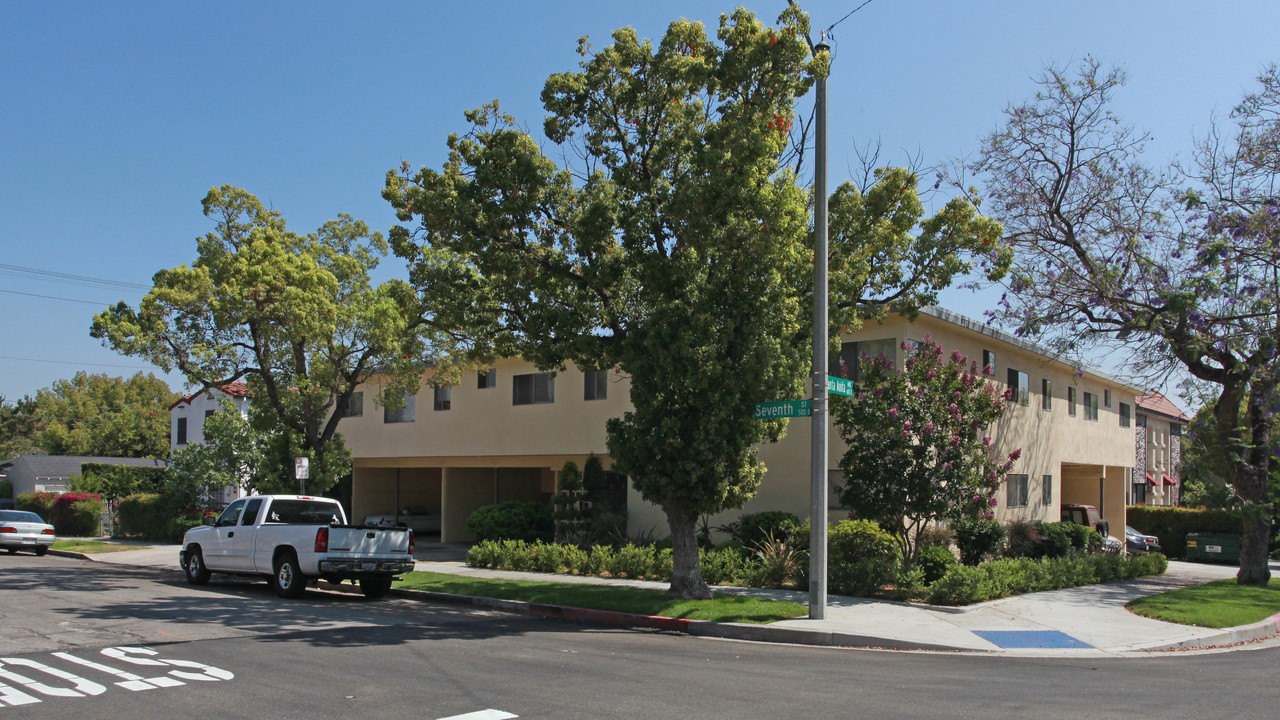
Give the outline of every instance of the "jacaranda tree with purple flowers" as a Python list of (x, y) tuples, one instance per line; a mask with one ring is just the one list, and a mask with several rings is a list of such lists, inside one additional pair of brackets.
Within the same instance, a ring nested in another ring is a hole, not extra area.
[(854, 399), (833, 398), (832, 411), (841, 436), (849, 449), (839, 462), (844, 481), (838, 489), (842, 504), (853, 509), (860, 518), (872, 519), (894, 534), (901, 547), (904, 569), (913, 566), (919, 546), (919, 537), (930, 523), (994, 516), (996, 493), (1021, 452), (1017, 450), (999, 458), (988, 432), (1005, 410), (1008, 391), (997, 389), (985, 372), (956, 350), (944, 359), (944, 350), (927, 335), (922, 342), (908, 352), (902, 373), (885, 357), (864, 357), (862, 384)]
[(1019, 334), (1057, 342), (1064, 351), (1123, 344), (1138, 376), (1155, 385), (1181, 369), (1214, 391), (1213, 412), (1234, 464), (1231, 483), (1245, 510), (1239, 583), (1267, 585), (1271, 509), (1266, 493), (1272, 429), (1277, 408), (1277, 346), (1280, 336), (1280, 76), (1273, 65), (1260, 76), (1261, 89), (1232, 110), (1228, 129), (1216, 123), (1188, 163), (1156, 172), (1142, 163), (1145, 136), (1120, 122), (1108, 107), (1125, 78), (1119, 70), (1103, 73), (1095, 60), (1085, 59), (1074, 76), (1050, 66), (1039, 79), (1040, 90), (1033, 100), (1006, 109), (1006, 124), (986, 138), (981, 158), (970, 168), (984, 178), (991, 205), (1016, 253), (1015, 269), (1005, 281), (1009, 290), (997, 315), (1017, 328)]

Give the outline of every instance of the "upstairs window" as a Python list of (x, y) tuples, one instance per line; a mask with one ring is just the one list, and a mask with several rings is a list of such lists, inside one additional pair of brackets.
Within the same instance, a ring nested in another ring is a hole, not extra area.
[(1098, 421), (1098, 400), (1096, 394), (1088, 392), (1083, 393), (1084, 415), (1086, 420)]
[(1052, 410), (1052, 381), (1046, 378), (1047, 379), (1042, 379), (1042, 401), (1041, 405), (1043, 410)]
[(354, 391), (343, 408), (343, 417), (362, 417), (363, 411), (363, 391)]
[(1030, 391), (1029, 374), (1010, 368), (1007, 373), (1008, 383), (1009, 387), (1013, 390), (1012, 400), (1022, 405), (1029, 405), (1029, 397)]
[(589, 370), (584, 373), (584, 401), (607, 399), (608, 374), (607, 370)]
[(1049, 508), (1052, 504), (1053, 492), (1053, 476), (1050, 474), (1046, 474), (1042, 476), (1042, 505)]
[(434, 388), (433, 407), (434, 411), (447, 411), (451, 409), (451, 386), (439, 386)]
[(496, 368), (491, 368), (487, 370), (478, 372), (477, 389), (486, 389), (496, 387)]
[(1103, 405), (1107, 408), (1112, 408), (1112, 394), (1110, 390), (1104, 390), (1104, 400)]
[(1131, 407), (1128, 403), (1119, 403), (1119, 423), (1121, 427), (1127, 428), (1131, 427)]
[(982, 352), (982, 365), (983, 363), (982, 373), (990, 375), (994, 375), (996, 371), (996, 353), (993, 351), (984, 349)]
[(1011, 474), (1007, 476), (1006, 485), (1006, 505), (1011, 508), (1020, 507), (1026, 507), (1028, 503), (1028, 492), (1029, 476), (1026, 474)]
[(177, 419), (176, 437), (177, 435), (176, 444), (179, 445), (185, 445), (188, 441), (187, 418), (181, 417)]
[(1068, 414), (1073, 417), (1077, 415), (1076, 405), (1077, 401), (1076, 392), (1076, 387), (1068, 387), (1067, 392)]
[(554, 376), (550, 373), (530, 373), (512, 377), (513, 397), (513, 405), (554, 403)]
[(406, 395), (404, 398), (404, 406), (398, 409), (393, 410), (389, 408), (384, 408), (384, 423), (411, 423), (415, 421), (415, 395)]
[(862, 378), (862, 355), (866, 355), (870, 358), (883, 357), (887, 359), (891, 366), (896, 366), (897, 350), (897, 340), (890, 338), (876, 340), (851, 342), (843, 343), (838, 359), (838, 365), (831, 374), (836, 376), (845, 377), (859, 382)]

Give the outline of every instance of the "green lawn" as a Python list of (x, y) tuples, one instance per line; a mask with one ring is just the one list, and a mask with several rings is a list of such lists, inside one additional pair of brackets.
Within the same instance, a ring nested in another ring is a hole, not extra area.
[(451, 594), (535, 602), (582, 608), (678, 618), (724, 622), (766, 623), (806, 615), (807, 608), (798, 604), (737, 596), (721, 595), (707, 601), (684, 601), (663, 599), (663, 590), (601, 585), (520, 580), (474, 578), (442, 573), (414, 571), (394, 586), (401, 588), (424, 590)]
[(1183, 624), (1215, 628), (1227, 628), (1259, 622), (1280, 612), (1280, 578), (1272, 578), (1268, 587), (1240, 585), (1233, 579), (1222, 580), (1137, 599), (1126, 606), (1137, 614), (1156, 619)]
[(115, 552), (140, 549), (140, 546), (89, 540), (55, 540), (51, 549), (91, 554)]

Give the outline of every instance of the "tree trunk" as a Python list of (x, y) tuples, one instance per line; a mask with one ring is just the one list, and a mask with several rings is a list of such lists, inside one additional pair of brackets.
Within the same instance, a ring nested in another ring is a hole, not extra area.
[(1243, 502), (1243, 525), (1241, 543), (1240, 569), (1236, 577), (1239, 584), (1265, 586), (1269, 584), (1269, 545), (1272, 521), (1272, 506), (1267, 496), (1267, 483), (1270, 458), (1270, 418), (1258, 398), (1265, 395), (1255, 386), (1249, 402), (1250, 446), (1238, 464), (1236, 489)]
[(696, 535), (697, 514), (673, 503), (664, 504), (671, 532), (673, 559), (673, 571), (670, 587), (665, 596), (668, 599), (711, 599), (713, 594), (701, 575), (699, 552)]

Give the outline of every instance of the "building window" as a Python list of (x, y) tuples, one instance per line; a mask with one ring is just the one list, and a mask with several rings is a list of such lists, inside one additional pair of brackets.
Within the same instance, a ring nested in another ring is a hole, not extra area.
[(187, 418), (181, 417), (177, 419), (176, 437), (177, 435), (176, 444), (179, 445), (185, 445), (188, 441)]
[(1076, 388), (1072, 387), (1068, 387), (1067, 390), (1068, 414), (1073, 417), (1077, 415), (1076, 406)]
[(344, 411), (343, 417), (353, 418), (354, 417), (362, 417), (363, 413), (363, 391), (354, 391), (348, 399), (343, 409)]
[(892, 366), (896, 367), (897, 343), (895, 339), (889, 338), (869, 341), (847, 342), (842, 344), (842, 348), (838, 357), (839, 362), (837, 371), (831, 374), (858, 381), (862, 380), (861, 364), (863, 354), (869, 358), (882, 357), (886, 358)]
[(1042, 505), (1046, 507), (1051, 507), (1053, 498), (1053, 476), (1049, 474), (1042, 475)]
[(982, 373), (995, 376), (994, 375), (996, 371), (996, 355), (994, 351), (984, 349), (982, 352), (982, 365), (983, 363)]
[(517, 375), (512, 378), (513, 392), (513, 405), (554, 403), (554, 376), (550, 373), (532, 373), (530, 374)]
[(446, 411), (451, 409), (451, 386), (439, 386), (434, 388), (434, 400), (433, 409), (436, 411)]
[(1132, 493), (1131, 504), (1140, 505), (1145, 505), (1147, 502), (1147, 484), (1144, 482), (1132, 484)]
[(491, 368), (487, 370), (478, 372), (477, 389), (484, 389), (496, 387), (496, 368)]
[(1131, 427), (1131, 406), (1126, 403), (1119, 403), (1119, 422), (1121, 427), (1127, 428)]
[(1042, 379), (1042, 410), (1052, 410), (1052, 381), (1046, 378), (1047, 379)]
[(1110, 390), (1104, 390), (1104, 407), (1108, 408), (1112, 408), (1112, 394)]
[(1083, 393), (1084, 415), (1086, 420), (1098, 421), (1098, 402), (1096, 394), (1088, 392)]
[(1013, 390), (1012, 400), (1022, 405), (1029, 405), (1029, 395), (1030, 391), (1029, 374), (1010, 368), (1007, 374), (1009, 387)]
[(209, 409), (205, 411), (204, 418), (206, 421), (217, 411), (214, 409)]
[(607, 399), (608, 371), (604, 370), (589, 370), (584, 373), (584, 401)]
[(404, 406), (398, 409), (393, 410), (389, 408), (384, 408), (384, 423), (411, 423), (415, 421), (415, 395), (406, 395), (404, 398)]
[(1027, 474), (1011, 474), (1007, 476), (1006, 483), (1007, 492), (1006, 497), (1006, 503), (1007, 507), (1023, 507), (1027, 506), (1029, 477)]

